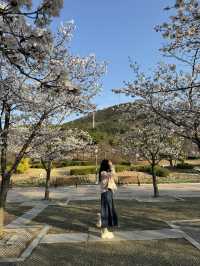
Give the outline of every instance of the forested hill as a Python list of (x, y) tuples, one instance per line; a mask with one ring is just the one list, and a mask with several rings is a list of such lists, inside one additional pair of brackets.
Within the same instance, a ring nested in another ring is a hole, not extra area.
[(124, 112), (124, 110), (127, 110), (130, 105), (130, 103), (126, 103), (128, 104), (123, 104), (117, 105), (101, 110), (96, 111), (95, 116), (95, 127), (94, 129), (92, 128), (93, 114), (91, 113), (87, 115), (86, 116), (70, 122), (64, 124), (63, 127), (67, 128), (70, 127), (74, 127), (79, 128), (85, 130), (87, 130), (97, 142), (98, 143), (102, 141), (107, 142), (111, 144), (114, 142), (114, 136), (117, 134), (122, 134), (127, 131), (128, 127), (128, 123), (124, 122), (123, 116)]

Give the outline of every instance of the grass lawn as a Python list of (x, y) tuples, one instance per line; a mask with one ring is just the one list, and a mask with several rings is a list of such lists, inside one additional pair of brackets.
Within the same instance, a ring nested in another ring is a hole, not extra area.
[(180, 266), (200, 266), (200, 252), (185, 240), (180, 239), (178, 240), (130, 241), (99, 243), (90, 243), (68, 244), (62, 244), (42, 245), (38, 246), (31, 256), (25, 262), (16, 264), (18, 266), (33, 266), (37, 265), (48, 266), (111, 266), (121, 265), (126, 266)]
[(89, 201), (85, 204), (79, 203), (81, 204), (75, 203), (70, 205), (66, 207), (54, 206), (49, 206), (32, 221), (40, 223), (46, 223), (52, 226), (52, 227), (49, 232), (50, 233), (55, 233), (78, 232), (87, 232), (89, 227), (94, 227), (96, 222), (96, 215), (100, 207), (99, 206), (99, 202), (95, 201)]
[[(119, 228), (116, 230), (140, 230), (168, 228), (168, 225), (164, 221), (176, 220), (195, 219), (200, 218), (200, 209), (199, 207), (200, 199), (189, 199), (185, 201), (150, 203), (144, 203), (135, 201), (121, 200), (116, 200), (115, 203), (116, 208), (119, 218)], [(49, 233), (83, 232), (87, 232), (90, 227), (95, 227), (97, 216), (97, 212), (99, 212), (100, 206), (100, 201), (71, 201), (67, 207), (53, 206), (49, 206), (32, 221), (42, 223), (46, 223), (52, 226)]]

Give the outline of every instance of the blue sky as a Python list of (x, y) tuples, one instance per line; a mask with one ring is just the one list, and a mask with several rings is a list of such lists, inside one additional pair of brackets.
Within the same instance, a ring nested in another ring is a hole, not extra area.
[(129, 57), (136, 61), (146, 70), (152, 69), (156, 62), (162, 60), (162, 56), (158, 50), (164, 41), (160, 35), (154, 31), (154, 26), (168, 20), (169, 14), (162, 9), (175, 1), (171, 0), (83, 0), (65, 0), (64, 7), (59, 18), (53, 24), (53, 28), (62, 21), (74, 20), (76, 25), (75, 33), (71, 45), (71, 49), (74, 54), (78, 54), (82, 56), (92, 53), (96, 54), (99, 61), (104, 60), (108, 62), (108, 71), (103, 80), (103, 89), (100, 95), (95, 98), (95, 102), (97, 105), (97, 109), (129, 101), (128, 97), (116, 95), (112, 93), (112, 89), (124, 86), (122, 81), (128, 81), (132, 79), (132, 74), (129, 65)]

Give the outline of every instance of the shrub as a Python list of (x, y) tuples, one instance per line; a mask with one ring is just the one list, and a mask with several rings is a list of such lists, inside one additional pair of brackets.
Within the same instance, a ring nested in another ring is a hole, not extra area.
[[(95, 174), (96, 172), (96, 167), (94, 166), (90, 166), (92, 167), (84, 168), (75, 168), (70, 170), (70, 175), (82, 175)], [(116, 165), (115, 167), (115, 171), (118, 172), (124, 172), (122, 171), (130, 170), (130, 167), (125, 165)], [(98, 170), (99, 172), (99, 167)]]
[(96, 164), (93, 162), (87, 161), (83, 161), (67, 160), (60, 160), (62, 161), (54, 162), (53, 165), (55, 168), (63, 167), (74, 166), (90, 166)]
[(32, 165), (29, 167), (34, 168), (40, 169), (43, 168), (42, 164), (39, 162), (35, 162), (30, 164)]
[[(53, 162), (53, 168), (57, 168), (73, 166), (90, 166), (95, 165), (95, 162), (86, 161), (82, 161), (66, 160), (60, 160), (62, 161), (57, 161)], [(32, 160), (30, 168), (31, 167), (32, 168), (43, 168), (42, 164), (40, 163), (42, 162), (37, 161), (33, 161)]]
[(26, 158), (22, 159), (17, 168), (16, 173), (18, 174), (22, 174), (26, 172), (30, 167), (30, 163), (29, 165), (30, 159), (29, 158)]
[(126, 165), (117, 165), (115, 166), (115, 170), (117, 173), (120, 172), (126, 171), (130, 170), (130, 166)]
[(83, 161), (79, 162), (79, 165), (82, 166), (86, 166), (95, 165), (95, 162), (86, 161)]
[(178, 163), (175, 167), (178, 169), (192, 169), (195, 167), (193, 165), (186, 163)]
[(91, 167), (87, 168), (75, 168), (70, 170), (70, 175), (82, 175), (95, 174), (96, 172), (96, 167)]
[(200, 159), (200, 156), (196, 156), (198, 155), (194, 156), (196, 155), (191, 156), (193, 155), (187, 157), (188, 160), (196, 160)]
[[(141, 165), (139, 166), (132, 166), (131, 169), (133, 171), (145, 172), (146, 173), (152, 174), (152, 169), (150, 165)], [(169, 176), (169, 172), (170, 173), (168, 169), (165, 168), (160, 166), (156, 166), (155, 168), (155, 172), (157, 176), (161, 177), (165, 177)]]
[(121, 164), (122, 165), (131, 166), (131, 163), (126, 161), (122, 161)]

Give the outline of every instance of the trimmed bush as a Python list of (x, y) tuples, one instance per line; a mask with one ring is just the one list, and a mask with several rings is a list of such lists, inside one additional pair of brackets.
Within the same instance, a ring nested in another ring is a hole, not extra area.
[(196, 155), (192, 156), (188, 156), (187, 159), (190, 160), (196, 160), (200, 159), (200, 156), (194, 156)]
[(39, 162), (35, 162), (31, 163), (31, 166), (29, 167), (34, 168), (40, 169), (43, 168), (42, 164)]
[(19, 165), (18, 165), (16, 173), (18, 174), (22, 174), (26, 172), (30, 167), (29, 161), (31, 160), (29, 158), (25, 158), (23, 159), (22, 159)]
[[(92, 167), (84, 168), (75, 168), (70, 170), (70, 175), (82, 175), (95, 174), (96, 172), (96, 167), (94, 166), (90, 166)], [(122, 172), (128, 170), (130, 170), (130, 167), (125, 165), (116, 165), (115, 167), (115, 171), (118, 172)], [(99, 168), (98, 166), (98, 170), (99, 172)]]
[[(95, 162), (86, 161), (82, 161), (66, 160), (60, 160), (62, 161), (57, 161), (53, 162), (53, 168), (57, 168), (73, 166), (90, 166), (95, 165)], [(43, 168), (43, 164), (42, 166), (41, 162), (36, 161), (32, 161), (30, 167), (33, 168)]]
[[(152, 169), (150, 165), (141, 165), (139, 166), (132, 166), (131, 169), (133, 171), (146, 172), (144, 173), (152, 174)], [(156, 166), (155, 168), (155, 172), (157, 176), (161, 177), (165, 177), (169, 176), (169, 172), (170, 173), (168, 169), (165, 168), (160, 166)]]
[(53, 164), (55, 168), (65, 167), (74, 166), (90, 166), (96, 164), (93, 162), (87, 161), (83, 161), (67, 160), (60, 160), (62, 161), (54, 162)]
[(131, 163), (126, 161), (122, 161), (120, 164), (122, 165), (131, 166)]
[(115, 170), (117, 173), (120, 172), (126, 171), (130, 170), (130, 166), (126, 165), (117, 165), (115, 166)]
[(91, 167), (87, 168), (75, 168), (70, 170), (70, 175), (82, 175), (95, 174), (96, 172), (96, 167)]
[(192, 169), (195, 167), (193, 165), (186, 163), (180, 163), (175, 166), (177, 169)]

